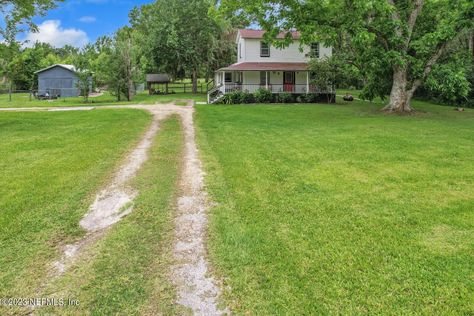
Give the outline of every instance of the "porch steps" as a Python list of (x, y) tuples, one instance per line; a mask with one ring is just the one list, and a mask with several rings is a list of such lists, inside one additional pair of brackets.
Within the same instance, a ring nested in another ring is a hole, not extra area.
[(212, 89), (208, 91), (208, 104), (213, 104), (217, 102), (223, 98), (224, 96), (224, 94), (220, 91), (220, 87), (222, 86), (217, 86)]
[(209, 100), (209, 104), (212, 104), (216, 103), (221, 100), (224, 96), (224, 94), (218, 94), (216, 97), (212, 98)]

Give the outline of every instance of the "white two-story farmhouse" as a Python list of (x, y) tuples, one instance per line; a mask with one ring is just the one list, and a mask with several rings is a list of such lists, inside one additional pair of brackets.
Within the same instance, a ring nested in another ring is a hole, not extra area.
[[(314, 43), (310, 45), (300, 45), (300, 32), (290, 32), (294, 40), (288, 47), (281, 49), (268, 44), (264, 39), (264, 30), (238, 30), (236, 41), (237, 47), (237, 63), (216, 71), (215, 78), (216, 88), (209, 92), (209, 103), (215, 102), (224, 94), (234, 91), (244, 91), (252, 93), (261, 88), (265, 88), (273, 93), (287, 92), (296, 94), (315, 93), (334, 93), (330, 91), (321, 91), (315, 86), (311, 84), (312, 73), (307, 69), (310, 58), (323, 58), (332, 54), (332, 49), (319, 43)], [(284, 38), (285, 34), (281, 33), (277, 38)]]

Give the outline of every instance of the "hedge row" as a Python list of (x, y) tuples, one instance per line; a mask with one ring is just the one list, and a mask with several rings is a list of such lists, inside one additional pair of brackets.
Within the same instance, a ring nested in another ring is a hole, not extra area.
[(327, 99), (325, 97), (318, 94), (306, 94), (296, 95), (286, 92), (274, 94), (269, 91), (265, 89), (259, 89), (254, 93), (237, 91), (229, 93), (223, 96), (219, 103), (222, 104), (239, 104), (262, 103), (310, 103), (327, 102)]

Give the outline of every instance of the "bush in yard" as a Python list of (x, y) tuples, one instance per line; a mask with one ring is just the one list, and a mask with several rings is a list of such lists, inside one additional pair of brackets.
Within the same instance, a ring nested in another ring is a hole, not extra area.
[(230, 99), (230, 104), (239, 104), (244, 103), (244, 93), (240, 91), (235, 91), (228, 94)]
[(302, 101), (306, 103), (318, 103), (320, 100), (320, 96), (318, 94), (314, 93), (307, 93), (309, 94), (302, 95)]
[(279, 102), (284, 103), (293, 103), (295, 101), (294, 97), (291, 93), (285, 92), (278, 94), (279, 100)]
[(255, 102), (255, 98), (254, 95), (248, 92), (243, 92), (241, 98), (242, 96), (241, 103), (246, 104), (254, 103)]
[(218, 103), (219, 104), (231, 104), (231, 95), (229, 94), (225, 94), (220, 100)]
[(255, 92), (255, 101), (258, 103), (270, 103), (274, 102), (274, 97), (272, 93), (269, 90), (261, 88)]

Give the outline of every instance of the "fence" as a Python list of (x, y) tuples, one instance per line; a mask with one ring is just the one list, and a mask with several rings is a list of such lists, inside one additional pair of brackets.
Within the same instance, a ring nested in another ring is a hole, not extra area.
[[(168, 93), (192, 93), (193, 91), (193, 87), (192, 83), (171, 83), (169, 84), (168, 85)], [(208, 88), (206, 83), (199, 83), (197, 86), (197, 92), (200, 93), (206, 93)], [(157, 84), (158, 89), (161, 93), (165, 91), (165, 84)], [(155, 90), (157, 90), (156, 87)]]
[(38, 100), (48, 100), (65, 99), (74, 96), (81, 97), (80, 89), (74, 88), (61, 88), (59, 89), (48, 89), (37, 91), (39, 90), (0, 90), (0, 105), (9, 102), (20, 102)]

